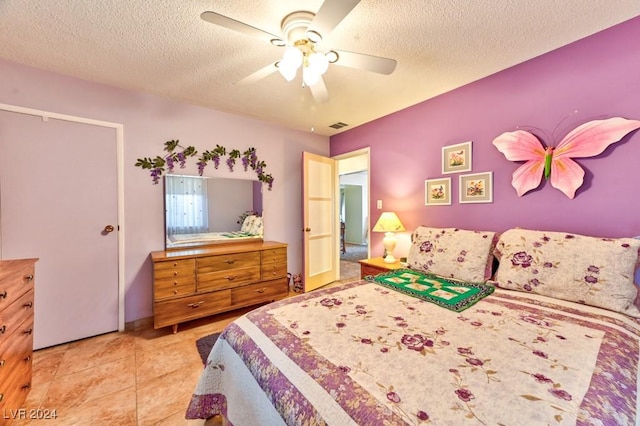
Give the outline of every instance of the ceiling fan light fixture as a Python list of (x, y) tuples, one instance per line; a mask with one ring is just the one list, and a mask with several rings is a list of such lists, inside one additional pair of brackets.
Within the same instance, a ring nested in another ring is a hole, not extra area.
[(315, 52), (308, 56), (307, 63), (307, 68), (310, 68), (312, 72), (319, 75), (323, 75), (328, 69), (329, 62), (325, 55), (321, 53)]
[(291, 66), (293, 65), (284, 61), (278, 61), (275, 65), (280, 73), (288, 82), (292, 81), (295, 77), (297, 73), (297, 67)]
[(282, 62), (284, 62), (295, 70), (301, 66), (303, 62), (303, 54), (298, 48), (291, 46), (287, 46), (284, 53), (283, 57)]
[(305, 66), (302, 71), (302, 75), (304, 84), (308, 87), (313, 86), (319, 82), (322, 75), (318, 73), (314, 71), (314, 70), (307, 66)]
[(282, 47), (286, 46), (286, 42), (284, 40), (275, 38), (273, 39), (271, 39), (270, 42), (271, 44), (277, 47)]

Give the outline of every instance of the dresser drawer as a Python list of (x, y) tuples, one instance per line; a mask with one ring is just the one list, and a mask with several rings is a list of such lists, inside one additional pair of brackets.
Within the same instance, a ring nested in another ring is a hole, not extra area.
[(242, 268), (259, 267), (260, 263), (260, 256), (259, 252), (246, 252), (244, 253), (235, 253), (203, 257), (197, 259), (197, 272), (198, 276), (211, 272), (222, 272)]
[(158, 262), (154, 263), (154, 280), (176, 278), (194, 278), (195, 274), (195, 259), (187, 259), (185, 260), (176, 260), (164, 262)]
[(271, 263), (285, 263), (286, 265), (287, 259), (287, 250), (286, 246), (281, 248), (277, 248), (265, 250), (262, 251), (262, 263), (263, 265)]
[(154, 303), (154, 327), (158, 328), (183, 322), (209, 315), (226, 310), (231, 306), (231, 290), (225, 290), (158, 302)]
[(10, 261), (11, 266), (0, 268), (0, 309), (3, 309), (11, 304), (28, 291), (33, 289), (34, 275), (35, 268), (33, 263), (26, 265), (18, 262)]
[(24, 333), (33, 329), (33, 318), (31, 317), (20, 324), (12, 335), (0, 345), (0, 384), (0, 393), (2, 397), (0, 401), (0, 411), (11, 409), (17, 409), (25, 399), (30, 388), (32, 373), (32, 352), (33, 340), (32, 333)]
[(234, 306), (239, 305), (250, 305), (285, 297), (288, 295), (288, 284), (286, 279), (280, 279), (282, 280), (277, 280), (258, 283), (232, 289), (231, 292), (231, 301)]
[(154, 262), (154, 268), (157, 272), (159, 270), (172, 269), (178, 269), (189, 268), (193, 270), (195, 269), (195, 259), (178, 259), (176, 260), (170, 260), (158, 262)]
[(261, 280), (269, 280), (281, 278), (285, 278), (287, 275), (287, 266), (286, 262), (281, 262), (277, 263), (271, 263), (263, 264), (261, 268)]
[(196, 292), (196, 287), (195, 276), (190, 276), (192, 277), (184, 278), (166, 279), (156, 280), (154, 284), (154, 299), (157, 300), (173, 297), (185, 296)]
[(34, 290), (30, 290), (0, 312), (0, 335), (3, 340), (18, 330), (23, 322), (27, 319), (33, 317)]
[(203, 273), (198, 273), (197, 292), (209, 291), (240, 286), (256, 282), (260, 280), (260, 267), (257, 265), (251, 267), (238, 269), (233, 269)]

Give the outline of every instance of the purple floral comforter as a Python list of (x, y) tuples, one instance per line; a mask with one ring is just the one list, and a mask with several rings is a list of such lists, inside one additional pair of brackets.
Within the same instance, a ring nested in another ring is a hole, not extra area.
[(441, 424), (470, 425), (535, 425), (540, 424), (637, 425), (638, 396), (637, 392), (640, 325), (636, 320), (617, 313), (541, 296), (500, 289), (463, 312), (457, 313), (365, 281), (361, 281), (280, 301), (250, 312), (228, 326), (212, 350), (187, 411), (187, 418), (207, 418), (220, 413), (232, 424), (367, 425)]

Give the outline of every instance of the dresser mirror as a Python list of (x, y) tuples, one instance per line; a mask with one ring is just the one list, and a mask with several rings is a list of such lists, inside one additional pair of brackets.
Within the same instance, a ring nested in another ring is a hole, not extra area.
[(262, 183), (256, 180), (205, 177), (182, 175), (166, 175), (164, 179), (165, 231), (166, 249), (232, 242), (261, 240), (263, 236), (262, 207)]

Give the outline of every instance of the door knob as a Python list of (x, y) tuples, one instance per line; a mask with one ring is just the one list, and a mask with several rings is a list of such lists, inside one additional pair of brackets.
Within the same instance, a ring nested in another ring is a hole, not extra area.
[(305, 228), (304, 232), (305, 231), (306, 232), (310, 232), (311, 230), (309, 227)]
[(113, 225), (106, 225), (103, 231), (105, 233), (110, 233), (114, 231), (115, 229)]

